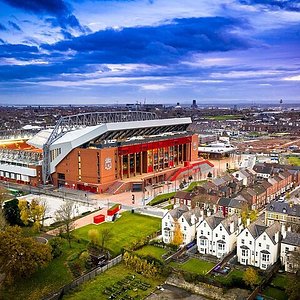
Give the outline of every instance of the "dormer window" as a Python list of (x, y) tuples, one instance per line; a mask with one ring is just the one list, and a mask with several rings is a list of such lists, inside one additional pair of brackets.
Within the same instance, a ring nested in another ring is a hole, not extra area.
[(222, 226), (220, 226), (220, 231), (222, 231)]

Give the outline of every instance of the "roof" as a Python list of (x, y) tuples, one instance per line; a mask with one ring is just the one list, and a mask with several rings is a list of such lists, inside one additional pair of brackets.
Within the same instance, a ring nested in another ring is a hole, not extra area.
[(234, 230), (235, 232), (238, 228), (239, 223), (239, 219), (237, 215), (235, 214), (233, 215), (232, 215), (221, 221), (221, 223), (225, 229), (229, 234), (231, 234), (230, 229), (230, 225), (233, 221), (234, 226)]
[(186, 221), (187, 221), (190, 226), (192, 225), (192, 216), (194, 215), (197, 219), (199, 222), (199, 219), (202, 215), (203, 211), (202, 213), (202, 210), (198, 207), (195, 208), (190, 210), (182, 214), (182, 217), (184, 217)]
[(215, 229), (225, 218), (219, 213), (212, 215), (206, 218), (205, 219), (205, 220), (208, 224), (211, 229)]
[(231, 199), (232, 198), (220, 198), (218, 202), (218, 205), (228, 207), (230, 203)]
[(274, 167), (263, 164), (256, 164), (255, 166), (254, 164), (253, 170), (258, 173), (267, 174), (271, 175), (273, 172), (273, 168)]
[(300, 247), (300, 233), (293, 232), (289, 231), (286, 231), (286, 236), (283, 238), (282, 243), (291, 245)]
[(188, 211), (189, 210), (187, 206), (183, 205), (184, 206), (178, 207), (167, 212), (172, 216), (172, 218), (175, 220), (179, 219), (182, 215), (184, 213)]
[(40, 131), (30, 139), (26, 142), (28, 144), (40, 149), (42, 149), (44, 144), (46, 143), (48, 139), (52, 132), (52, 129), (45, 129)]
[(247, 228), (255, 240), (265, 232), (267, 234), (274, 244), (276, 244), (276, 242), (275, 237), (276, 233), (280, 233), (281, 227), (279, 222), (274, 222), (272, 225), (268, 226), (267, 226), (259, 219), (254, 222), (250, 224)]
[(273, 212), (281, 213), (286, 214), (291, 216), (300, 217), (300, 204), (290, 204), (286, 202), (282, 202), (274, 201), (270, 203), (269, 203), (266, 208), (266, 211)]
[(193, 198), (194, 194), (191, 192), (181, 191), (177, 191), (174, 197), (175, 198), (183, 199), (187, 200), (191, 200)]

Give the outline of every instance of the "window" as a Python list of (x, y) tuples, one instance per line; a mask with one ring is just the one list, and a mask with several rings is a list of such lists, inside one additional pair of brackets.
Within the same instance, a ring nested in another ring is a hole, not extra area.
[(217, 239), (218, 235), (218, 234), (215, 235)]
[(185, 225), (184, 227), (184, 231), (188, 230), (187, 229)]
[(266, 240), (266, 236), (264, 234), (263, 239), (264, 240)]
[(243, 245), (245, 243), (244, 239), (242, 239), (241, 242)]
[(266, 262), (269, 261), (269, 254), (262, 254), (262, 261)]
[(261, 243), (259, 243), (259, 247), (261, 247)]
[(242, 252), (242, 256), (247, 256), (247, 251), (243, 249)]
[(225, 245), (220, 243), (218, 245), (218, 250), (224, 251), (225, 249)]
[(222, 226), (220, 226), (220, 231), (222, 231)]
[(205, 240), (201, 239), (200, 241), (200, 245), (204, 246), (205, 244)]
[(165, 222), (165, 226), (168, 226), (168, 224), (169, 223)]
[(266, 249), (269, 250), (270, 249), (270, 245), (266, 245)]
[(245, 233), (246, 237), (248, 237), (248, 232)]
[(203, 235), (203, 230), (202, 231), (201, 229), (200, 234)]
[(204, 223), (204, 227), (206, 227), (206, 223)]
[(222, 235), (222, 239), (225, 240), (225, 235)]
[(249, 244), (252, 245), (252, 241), (249, 241)]
[(208, 232), (207, 235), (210, 235), (210, 232)]

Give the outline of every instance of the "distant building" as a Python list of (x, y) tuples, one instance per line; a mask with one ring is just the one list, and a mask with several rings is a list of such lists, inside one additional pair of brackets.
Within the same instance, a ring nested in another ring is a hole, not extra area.
[(197, 106), (197, 102), (198, 101), (194, 100), (192, 102), (191, 108), (195, 109), (199, 106)]
[(298, 204), (289, 203), (283, 202), (273, 201), (267, 205), (265, 215), (265, 224), (270, 225), (277, 221), (278, 221), (282, 224), (286, 224), (290, 225), (295, 224), (300, 225), (300, 205)]

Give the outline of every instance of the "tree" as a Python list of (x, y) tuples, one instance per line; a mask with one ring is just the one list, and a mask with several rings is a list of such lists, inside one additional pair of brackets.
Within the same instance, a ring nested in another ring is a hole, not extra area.
[(4, 203), (3, 210), (6, 221), (12, 226), (14, 225), (18, 225), (20, 226), (24, 225), (21, 220), (20, 215), (20, 210), (18, 206), (19, 200), (17, 199), (12, 199), (14, 200), (7, 201)]
[(253, 289), (256, 284), (257, 284), (259, 280), (258, 275), (255, 269), (251, 267), (248, 267), (244, 273), (243, 278), (244, 282), (248, 285)]
[(88, 236), (90, 240), (90, 242), (94, 245), (99, 245), (100, 243), (100, 235), (98, 230), (96, 229), (90, 229), (88, 232)]
[(289, 296), (289, 300), (295, 300), (299, 299), (300, 291), (300, 251), (293, 251), (289, 253), (289, 262), (292, 266), (292, 271), (295, 272), (288, 277), (288, 281), (286, 287), (286, 291)]
[(183, 242), (183, 235), (181, 231), (180, 225), (177, 219), (175, 222), (174, 236), (173, 234), (173, 237), (172, 244), (177, 245), (175, 246), (180, 246)]
[(100, 232), (101, 240), (101, 248), (104, 249), (105, 245), (110, 241), (113, 235), (112, 234), (110, 229), (109, 228), (105, 228)]
[(50, 239), (48, 243), (51, 247), (51, 253), (53, 258), (55, 258), (59, 257), (62, 253), (62, 243), (63, 243), (61, 238), (59, 237), (55, 237), (51, 239)]
[(4, 212), (1, 206), (0, 209), (0, 231), (4, 230), (7, 225), (7, 222), (5, 218)]
[(35, 231), (39, 232), (42, 225), (43, 219), (43, 218), (45, 214), (45, 208), (43, 204), (37, 199), (33, 199), (30, 203), (27, 200), (24, 199), (20, 200), (18, 205), (20, 210), (20, 217), (22, 221), (25, 225), (28, 225), (30, 221), (31, 222)]
[(73, 219), (74, 213), (74, 206), (72, 202), (68, 201), (65, 201), (56, 212), (56, 219), (57, 221), (62, 223), (62, 227), (61, 228), (66, 234), (67, 239), (69, 244), (70, 249), (71, 247), (71, 231), (75, 228)]
[(287, 192), (285, 196), (285, 197), (287, 200), (291, 199), (291, 195), (290, 192)]
[(4, 231), (0, 232), (0, 273), (4, 274), (6, 281), (10, 283), (19, 278), (28, 277), (31, 275), (39, 268), (45, 267), (52, 259), (51, 252), (51, 248), (49, 245), (41, 244), (32, 238), (22, 236), (22, 231), (20, 227), (14, 227), (8, 226)]
[(252, 222), (256, 220), (258, 216), (258, 214), (257, 210), (248, 210), (250, 209), (246, 206), (245, 205), (242, 209), (241, 214), (242, 222), (245, 226), (247, 222), (248, 217), (250, 220), (250, 222)]

